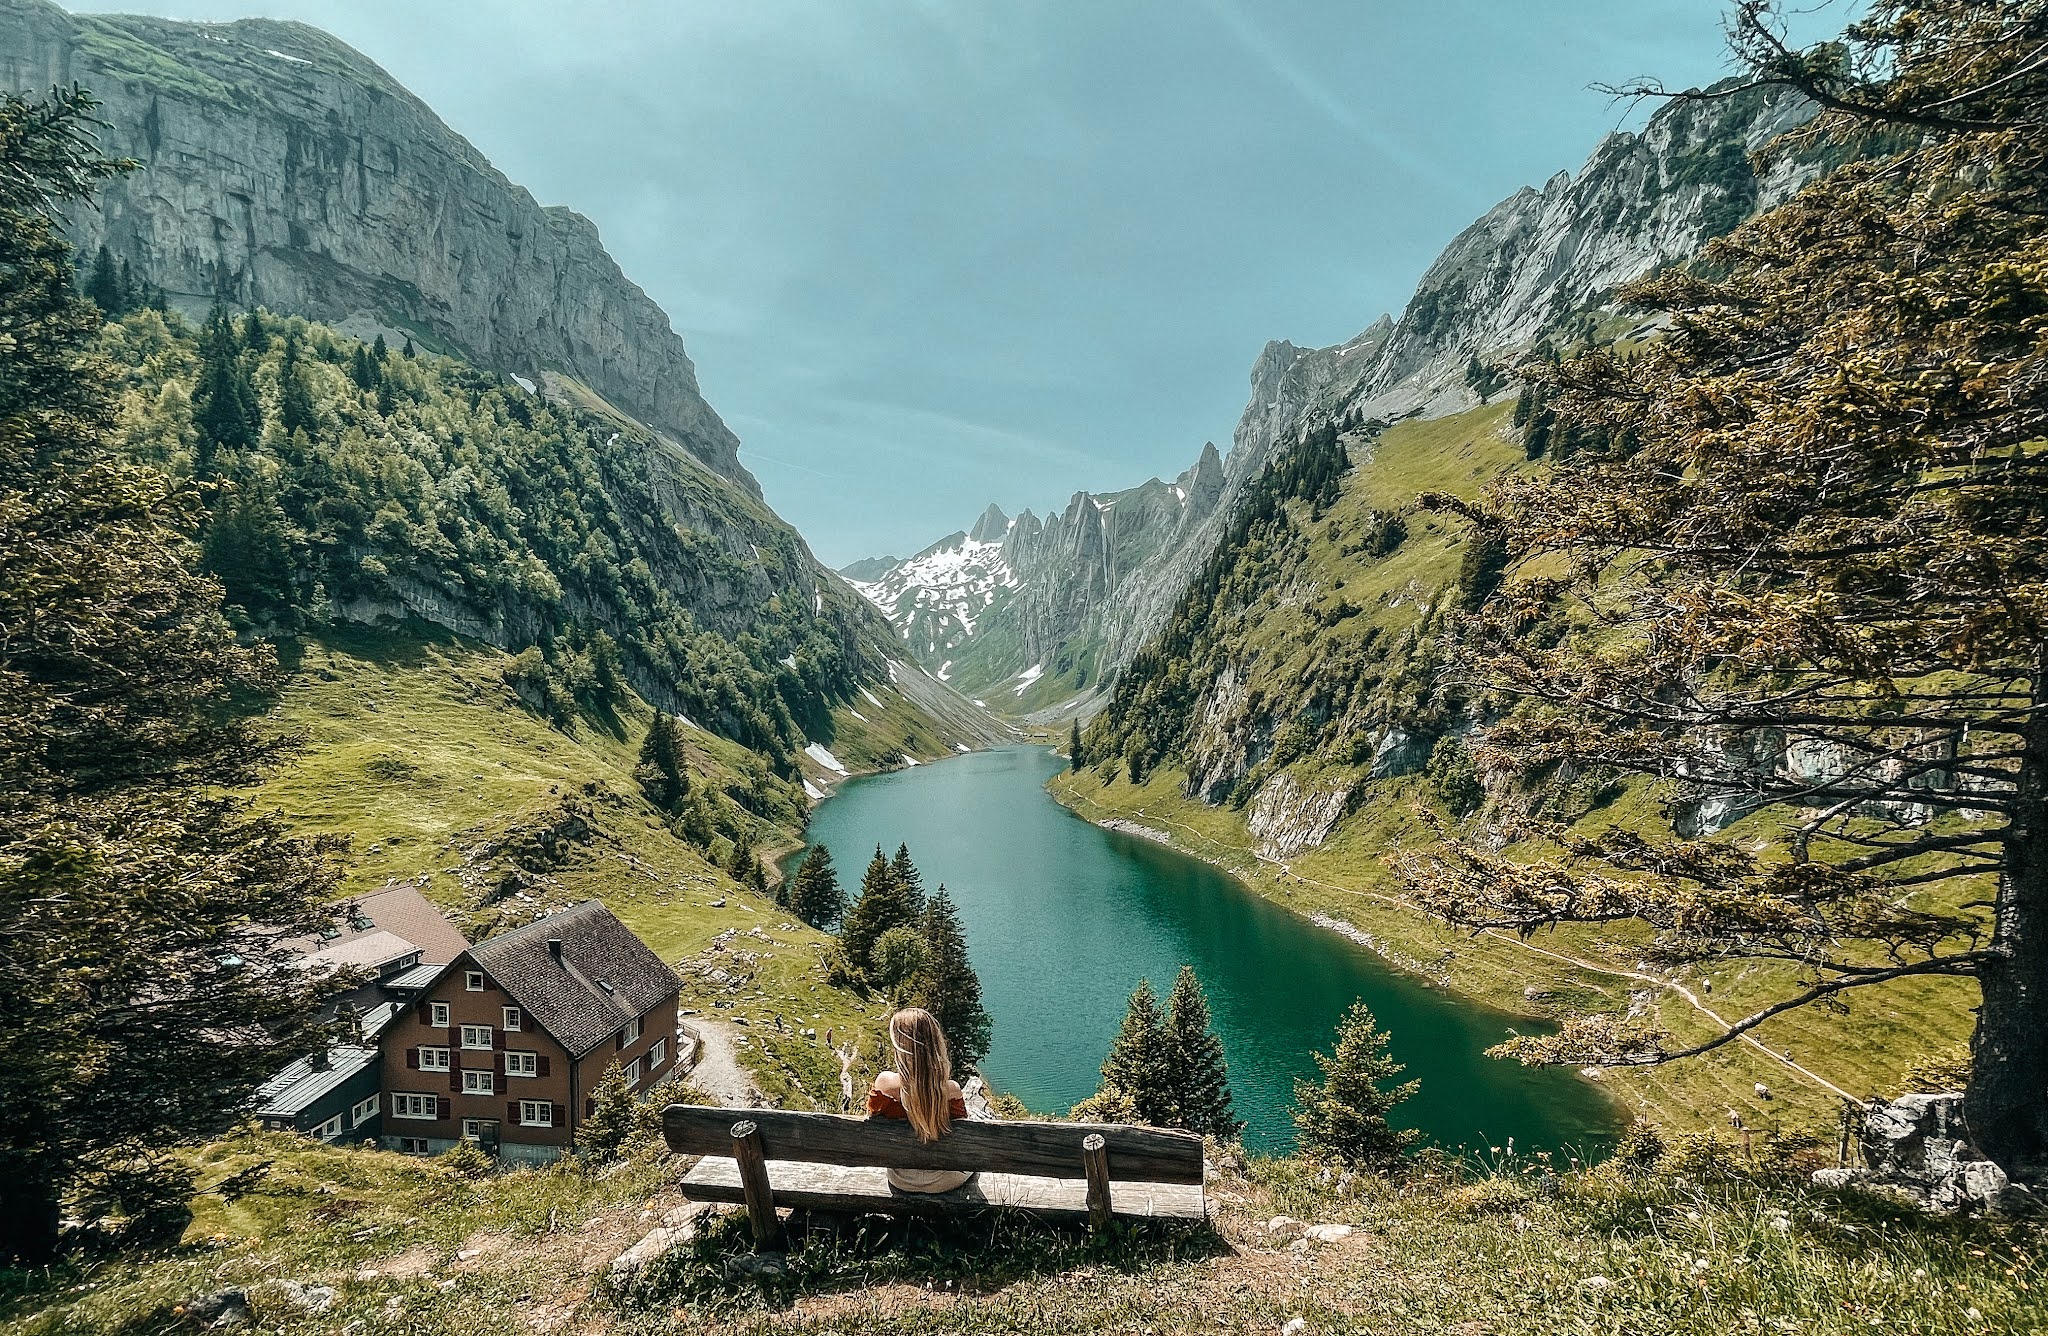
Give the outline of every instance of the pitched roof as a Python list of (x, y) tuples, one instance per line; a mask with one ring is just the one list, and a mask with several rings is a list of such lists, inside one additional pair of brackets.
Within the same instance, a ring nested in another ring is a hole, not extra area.
[(420, 950), (423, 964), (445, 965), (468, 948), (466, 937), (417, 889), (410, 885), (396, 885), (334, 904), (336, 934), (330, 937), (297, 939), (284, 944), (306, 957), (338, 950), (361, 938), (380, 933), (401, 939)]
[[(621, 1029), (627, 1022), (668, 998), (680, 986), (675, 972), (595, 898), (469, 947), (468, 955), (549, 1035), (579, 1058)], [(549, 948), (550, 939), (562, 942), (559, 960)]]
[(394, 933), (379, 928), (367, 932), (344, 937), (301, 956), (292, 963), (301, 968), (317, 970), (356, 967), (377, 969), (396, 961), (416, 956), (420, 950), (418, 945)]

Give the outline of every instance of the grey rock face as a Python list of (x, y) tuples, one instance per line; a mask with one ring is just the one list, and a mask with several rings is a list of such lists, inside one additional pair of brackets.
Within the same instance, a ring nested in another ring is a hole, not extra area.
[(1863, 1168), (1816, 1171), (1815, 1185), (1838, 1188), (1855, 1182), (1901, 1190), (1931, 1209), (1947, 1213), (1989, 1209), (2010, 1212), (2038, 1211), (2046, 1204), (2037, 1191), (2011, 1181), (2002, 1168), (1982, 1155), (1969, 1141), (1960, 1093), (1909, 1094), (1893, 1102), (1877, 1100), (1865, 1105), (1857, 1139)]
[(301, 24), (255, 20), (197, 25), (142, 17), (73, 16), (42, 0), (0, 0), (0, 82), (28, 93), (76, 81), (103, 101), (103, 150), (139, 161), (140, 169), (105, 186), (97, 209), (77, 209), (68, 228), (82, 251), (104, 244), (187, 309), (208, 306), (215, 296), (330, 321), (367, 336), (372, 329), (409, 333), (484, 365), (537, 382), (550, 370), (571, 376), (758, 498), (759, 486), (738, 461), (738, 440), (701, 396), (691, 362), (664, 312), (619, 270), (589, 220), (563, 207), (543, 208), (380, 68), (332, 36)]

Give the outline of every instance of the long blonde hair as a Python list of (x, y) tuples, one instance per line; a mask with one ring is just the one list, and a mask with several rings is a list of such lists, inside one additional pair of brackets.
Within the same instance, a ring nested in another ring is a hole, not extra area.
[(888, 1024), (888, 1034), (901, 1084), (901, 1102), (909, 1122), (921, 1143), (933, 1142), (950, 1130), (952, 1120), (946, 1086), (952, 1077), (949, 1052), (943, 1031), (933, 1016), (921, 1008), (908, 1008), (895, 1012)]

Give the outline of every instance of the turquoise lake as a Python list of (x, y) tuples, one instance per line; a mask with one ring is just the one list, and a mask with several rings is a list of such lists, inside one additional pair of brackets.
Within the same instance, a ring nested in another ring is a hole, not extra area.
[(1523, 1067), (1483, 1056), (1516, 1022), (1397, 971), (1363, 948), (1266, 901), (1210, 865), (1147, 840), (1096, 827), (1056, 804), (1043, 787), (1063, 762), (1044, 748), (1018, 745), (849, 781), (814, 811), (808, 838), (826, 844), (851, 895), (877, 843), (890, 853), (906, 842), (929, 887), (945, 884), (959, 903), (996, 1034), (983, 1070), (995, 1088), (1013, 1093), (1036, 1111), (1063, 1111), (1096, 1089), (1100, 1064), (1138, 979), (1149, 978), (1163, 996), (1182, 963), (1194, 965), (1211, 1003), (1248, 1147), (1276, 1152), (1290, 1145), (1293, 1078), (1316, 1073), (1311, 1050), (1330, 1048), (1335, 1022), (1355, 998), (1367, 1001), (1421, 1090), (1395, 1118), (1440, 1146), (1485, 1151), (1514, 1139), (1515, 1149), (1600, 1151), (1616, 1131), (1616, 1110), (1592, 1085), (1566, 1071)]

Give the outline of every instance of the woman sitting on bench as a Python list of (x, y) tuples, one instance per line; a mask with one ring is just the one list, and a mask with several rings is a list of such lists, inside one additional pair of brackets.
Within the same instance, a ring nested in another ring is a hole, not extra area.
[[(897, 1011), (888, 1022), (888, 1034), (896, 1067), (879, 1073), (868, 1096), (869, 1115), (908, 1120), (920, 1143), (933, 1143), (949, 1131), (954, 1120), (969, 1117), (961, 1087), (952, 1079), (948, 1047), (938, 1022), (924, 1009), (910, 1008)], [(961, 1187), (973, 1174), (963, 1171), (890, 1168), (886, 1174), (891, 1187), (905, 1192), (938, 1193)]]

